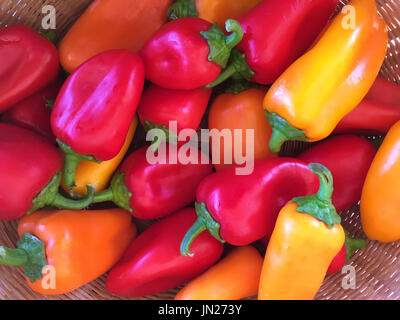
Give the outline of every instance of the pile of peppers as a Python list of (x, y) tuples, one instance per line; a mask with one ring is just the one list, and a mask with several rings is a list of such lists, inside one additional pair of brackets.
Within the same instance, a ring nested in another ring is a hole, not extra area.
[[(0, 264), (23, 269), (29, 289), (44, 295), (66, 294), (106, 274), (105, 286), (110, 294), (125, 297), (138, 297), (156, 294), (181, 286), (175, 300), (231, 300), (253, 297), (263, 300), (313, 300), (327, 275), (339, 272), (357, 250), (360, 256), (369, 241), (389, 242), (400, 240), (400, 205), (397, 199), (400, 182), (400, 87), (378, 75), (388, 47), (387, 25), (379, 15), (374, 0), (353, 0), (348, 4), (356, 12), (353, 22), (347, 10), (337, 10), (340, 0), (175, 0), (95, 0), (58, 42), (26, 25), (12, 25), (0, 29), (0, 169), (0, 221), (17, 220), (19, 239), (13, 248), (0, 245)], [(359, 205), (363, 233), (355, 237), (345, 224), (347, 209)], [(193, 139), (201, 129), (223, 131), (232, 137), (234, 143)], [(302, 141), (307, 147), (300, 153), (283, 157), (282, 148), (287, 141)], [(238, 174), (243, 158), (254, 163), (250, 174)], [(251, 149), (244, 135), (235, 133), (252, 130), (253, 143)], [(137, 226), (142, 220), (151, 225), (139, 232)], [(186, 161), (174, 161), (176, 154), (185, 155)], [(157, 155), (157, 161), (149, 161), (149, 154)], [(206, 152), (201, 146), (209, 141), (210, 147)], [(164, 136), (149, 135), (156, 129)], [(382, 136), (371, 142), (366, 136)], [(349, 19), (351, 28), (342, 24)]]

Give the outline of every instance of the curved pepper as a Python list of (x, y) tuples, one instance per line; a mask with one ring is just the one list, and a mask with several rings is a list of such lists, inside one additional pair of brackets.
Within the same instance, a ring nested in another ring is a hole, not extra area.
[(207, 85), (215, 80), (218, 76), (223, 68), (227, 66), (231, 51), (238, 43), (242, 39), (243, 33), (242, 29), (239, 23), (231, 19), (226, 21), (226, 28), (227, 32), (233, 32), (227, 37), (219, 27), (199, 18), (188, 17), (172, 21), (163, 26), (149, 39), (140, 52), (145, 64), (147, 79), (158, 86), (170, 89), (183, 90), (189, 90), (199, 88)]
[(90, 5), (69, 30), (59, 45), (60, 59), (61, 64), (65, 70), (71, 73), (77, 69), (84, 62), (102, 52), (114, 49), (126, 49), (134, 52), (138, 52), (144, 44), (167, 20), (166, 14), (168, 7), (172, 4), (172, 0), (95, 0)]
[(123, 256), (110, 272), (106, 280), (106, 287), (109, 292), (121, 296), (138, 297), (165, 291), (191, 280), (204, 272), (217, 262), (223, 252), (223, 245), (209, 234), (205, 233), (193, 242), (193, 251), (197, 254), (192, 258), (182, 257), (179, 253), (179, 244), (187, 228), (195, 221), (196, 217), (194, 209), (188, 208), (175, 213), (167, 218), (157, 221), (143, 232), (131, 244)]
[(234, 1), (230, 0), (178, 0), (168, 9), (167, 13), (169, 20), (173, 20), (185, 17), (198, 17), (212, 23), (217, 23), (219, 27), (223, 29), (225, 21), (229, 19), (236, 19), (250, 10), (262, 0), (238, 0)]
[(400, 239), (400, 204), (398, 200), (398, 194), (400, 178), (400, 120), (389, 130), (375, 157), (369, 170), (363, 187), (360, 205), (360, 213), (363, 230), (369, 239), (384, 242), (391, 242)]
[(259, 252), (253, 246), (247, 246), (243, 247), (236, 247), (223, 259), (207, 271), (190, 282), (182, 289), (178, 293), (175, 297), (175, 300), (238, 300), (244, 298), (253, 296), (257, 294), (260, 276), (263, 263), (263, 259)]
[[(356, 16), (349, 16), (348, 12), (342, 12), (337, 15), (310, 50), (290, 66), (275, 82), (267, 94), (264, 101), (264, 107), (273, 132), (270, 142), (270, 149), (274, 152), (278, 152), (284, 142), (288, 140), (319, 141), (330, 135), (341, 119), (358, 105), (369, 91), (379, 72), (387, 50), (388, 37), (386, 22), (378, 16), (375, 0), (354, 0), (349, 3)], [(349, 19), (354, 21), (354, 26), (345, 24)]]
[(53, 43), (35, 32), (32, 28), (22, 25), (13, 25), (0, 29), (0, 113), (8, 109), (18, 102), (28, 97), (49, 84), (58, 76), (60, 69), (57, 49)]
[(236, 175), (235, 167), (231, 167), (208, 176), (199, 184), (196, 194), (196, 211), (198, 215), (198, 219), (185, 236), (181, 245), (181, 255), (191, 255), (189, 250), (192, 241), (203, 231), (207, 230), (218, 240), (237, 246), (247, 245), (267, 235), (272, 233), (279, 210), (284, 206), (287, 201), (295, 196), (312, 194), (318, 187), (318, 181), (315, 175), (311, 173), (306, 164), (300, 160), (288, 158), (271, 158), (255, 161), (253, 174), (249, 175)]
[[(109, 160), (98, 163), (86, 160), (80, 161), (76, 169), (75, 176), (75, 182), (76, 186), (72, 189), (73, 194), (85, 195), (87, 192), (86, 185), (91, 184), (95, 193), (103, 191), (108, 185), (113, 175), (124, 158), (132, 142), (138, 121), (136, 115), (130, 127), (124, 144), (117, 156)], [(62, 188), (68, 193), (71, 189), (65, 185), (62, 180), (61, 184)]]
[[(130, 211), (133, 216), (142, 219), (152, 219), (164, 217), (192, 203), (195, 199), (196, 188), (203, 179), (212, 173), (212, 166), (208, 157), (192, 146), (188, 145), (184, 145), (177, 150), (178, 154), (188, 151), (190, 154), (187, 164), (177, 160), (170, 152), (168, 144), (163, 144), (157, 152), (158, 160), (153, 162), (148, 161), (148, 155), (154, 154), (149, 147), (144, 147), (135, 151), (127, 157), (112, 178), (110, 188), (103, 191), (95, 195), (93, 203), (112, 201), (117, 205)], [(201, 162), (202, 157), (207, 157), (207, 163), (203, 164)]]
[[(34, 291), (46, 295), (52, 295), (68, 293), (98, 278), (116, 264), (135, 236), (137, 228), (132, 224), (131, 215), (122, 209), (109, 209), (107, 210), (75, 211), (62, 210), (52, 211), (38, 211), (21, 219), (18, 225), (18, 233), (21, 238), (18, 242), (18, 248), (12, 249), (0, 246), (0, 264), (12, 266), (21, 266), (25, 273), (28, 286)], [(53, 269), (48, 268), (50, 265)]]
[(259, 285), (259, 300), (312, 300), (317, 293), (325, 277), (328, 267), (333, 259), (341, 249), (345, 241), (345, 234), (340, 222), (340, 218), (332, 204), (331, 199), (333, 188), (332, 177), (326, 168), (318, 164), (309, 164), (310, 170), (319, 176), (320, 182), (319, 191), (314, 195), (296, 198), (286, 204), (280, 212), (266, 252)]
[[(142, 125), (148, 130), (157, 128), (164, 131), (166, 136), (166, 141), (156, 138), (153, 142), (154, 149), (157, 150), (158, 146), (163, 142), (168, 142), (173, 143), (184, 129), (190, 129), (197, 131), (206, 110), (211, 94), (211, 89), (200, 88), (191, 90), (175, 90), (165, 89), (155, 85), (150, 85), (144, 92), (137, 110)], [(177, 126), (176, 131), (171, 131), (170, 125), (170, 121), (177, 121)]]
[(55, 143), (55, 137), (51, 129), (50, 124), (51, 109), (48, 106), (48, 101), (56, 98), (61, 86), (61, 81), (57, 80), (50, 85), (19, 102), (6, 111), (2, 116), (1, 120), (5, 122), (26, 128), (34, 131), (48, 138), (50, 141)]
[(55, 102), (51, 117), (51, 127), (61, 148), (66, 155), (64, 169), (64, 181), (66, 186), (71, 187), (75, 186), (74, 178), (76, 167), (80, 160), (101, 161), (109, 160), (117, 156), (125, 142), (129, 127), (134, 117), (142, 92), (144, 84), (144, 68), (142, 60), (137, 54), (124, 50), (112, 50), (100, 54), (92, 58), (79, 67), (65, 82)]
[(45, 206), (51, 206), (69, 209), (82, 209), (88, 206), (93, 199), (93, 188), (88, 185), (88, 196), (80, 201), (74, 201), (64, 197), (58, 193), (61, 179), (62, 157), (58, 149), (45, 138), (38, 134), (30, 130), (7, 124), (0, 123), (0, 169), (0, 200), (1, 204), (0, 209), (0, 220), (12, 220), (17, 219), (28, 213), (33, 212)]
[[(242, 158), (257, 160), (275, 156), (269, 151), (268, 142), (272, 133), (271, 127), (265, 117), (262, 105), (266, 90), (253, 88), (241, 92), (237, 94), (225, 93), (218, 96), (213, 102), (209, 111), (208, 120), (208, 126), (210, 130), (216, 129), (221, 132), (229, 130), (233, 139), (229, 149), (228, 150), (232, 160), (230, 165), (230, 159), (225, 160), (226, 151), (225, 140), (221, 139), (219, 151), (213, 144), (214, 139), (211, 139), (211, 151), (215, 166), (217, 171), (236, 163), (234, 154), (238, 154)], [(249, 142), (254, 142), (254, 148), (249, 149), (249, 154), (246, 153), (246, 129), (254, 130), (254, 140)], [(241, 150), (236, 150), (235, 145), (236, 137), (234, 132), (237, 128), (243, 130), (241, 136), (242, 139)]]
[(314, 0), (302, 1), (280, 0), (264, 0), (238, 19), (244, 33), (243, 39), (237, 46), (239, 53), (232, 57), (231, 63), (211, 85), (217, 85), (236, 73), (242, 74), (246, 79), (261, 84), (271, 84), (309, 47), (326, 25), (330, 17), (334, 12), (338, 4), (338, 0)]
[(400, 120), (400, 86), (381, 77), (378, 77), (375, 81), (369, 92), (361, 103), (352, 111), (343, 118), (335, 128), (334, 133), (350, 133), (372, 135), (387, 133), (392, 126), (398, 121)]

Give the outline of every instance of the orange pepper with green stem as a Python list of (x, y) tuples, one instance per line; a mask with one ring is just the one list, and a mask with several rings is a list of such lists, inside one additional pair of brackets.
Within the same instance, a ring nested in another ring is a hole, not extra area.
[(328, 169), (322, 165), (313, 163), (308, 166), (312, 172), (318, 175), (320, 182), (320, 189), (315, 195), (295, 198), (288, 202), (281, 210), (267, 248), (260, 279), (258, 300), (312, 300), (321, 286), (331, 262), (341, 249), (345, 241), (345, 233), (340, 223), (340, 218), (331, 201), (333, 189), (332, 176)]
[(167, 13), (169, 20), (173, 20), (184, 17), (198, 17), (211, 23), (217, 23), (220, 28), (225, 29), (225, 21), (229, 19), (236, 19), (249, 11), (263, 0), (234, 0), (236, 1), (228, 0), (178, 0), (169, 8)]
[(138, 52), (144, 44), (161, 26), (167, 22), (167, 18), (166, 14), (167, 10), (172, 4), (172, 0), (94, 0), (82, 15), (69, 30), (60, 43), (59, 48), (60, 63), (67, 72), (71, 73), (79, 66), (90, 58), (105, 51), (116, 49), (126, 49), (134, 52)]
[(253, 296), (257, 294), (261, 270), (263, 263), (263, 259), (259, 252), (253, 246), (235, 247), (224, 259), (223, 259), (204, 273), (190, 282), (182, 289), (178, 293), (175, 297), (175, 300), (237, 300), (248, 297)]
[[(33, 214), (24, 216), (18, 223), (18, 233), (21, 238), (18, 242), (18, 248), (10, 248), (0, 247), (0, 264), (12, 266), (21, 266), (25, 273), (28, 286), (34, 291), (46, 295), (64, 294), (72, 291), (98, 278), (110, 269), (120, 258), (136, 235), (136, 228), (132, 223), (130, 213), (122, 209), (111, 209), (107, 210), (77, 211), (66, 210), (50, 211), (37, 211)], [(43, 272), (45, 266), (49, 266), (47, 273)]]
[[(95, 193), (103, 191), (108, 185), (113, 175), (125, 156), (132, 142), (138, 122), (137, 116), (135, 116), (131, 124), (123, 146), (117, 156), (109, 160), (98, 163), (86, 160), (81, 160), (78, 165), (75, 172), (75, 187), (72, 188), (72, 192), (75, 194), (83, 195), (87, 194), (86, 185), (91, 184)], [(64, 179), (62, 179), (61, 186), (66, 192), (70, 192), (70, 188), (64, 184)]]
[(342, 11), (331, 22), (310, 50), (291, 65), (275, 82), (265, 97), (264, 106), (268, 120), (273, 130), (269, 148), (274, 152), (278, 152), (286, 140), (319, 141), (329, 136), (341, 119), (355, 108), (369, 91), (378, 74), (386, 53), (388, 40), (386, 21), (379, 17), (374, 0), (352, 0), (349, 4), (350, 12)]

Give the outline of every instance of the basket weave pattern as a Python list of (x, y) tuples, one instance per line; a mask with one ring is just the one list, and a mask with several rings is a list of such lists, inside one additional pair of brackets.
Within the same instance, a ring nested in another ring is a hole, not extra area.
[[(343, 289), (342, 284), (345, 274), (338, 273), (334, 275), (327, 276), (315, 299), (322, 299), (351, 300), (380, 299), (400, 300), (400, 241), (384, 244), (369, 240), (367, 247), (355, 253), (349, 263), (356, 270), (356, 289)], [(90, 3), (90, 0), (0, 0), (0, 27), (15, 24), (27, 24), (40, 31), (43, 16), (42, 9), (44, 5), (52, 5), (56, 8), (57, 18), (57, 34), (62, 36)], [(43, 299), (47, 300), (84, 299), (92, 300), (97, 299), (109, 300), (114, 299), (126, 299), (110, 295), (105, 288), (105, 275), (85, 286), (68, 294), (53, 296), (44, 296), (31, 291), (25, 283), (25, 279), (20, 268), (0, 266), (0, 299)], [(387, 56), (381, 70), (381, 75), (394, 82), (400, 84), (400, 0), (376, 0), (379, 12), (388, 24), (390, 38)], [(359, 218), (359, 206), (355, 205), (341, 214), (343, 225), (349, 232), (351, 236), (364, 237)], [(0, 245), (14, 247), (18, 239), (17, 231), (17, 221), (7, 222), (0, 221)], [(284, 155), (296, 155), (308, 146), (304, 143), (287, 143), (283, 151)], [(138, 299), (172, 299), (177, 292), (179, 287), (164, 293), (140, 298)], [(138, 220), (139, 230), (146, 226)], [(340, 1), (342, 5), (349, 1)]]

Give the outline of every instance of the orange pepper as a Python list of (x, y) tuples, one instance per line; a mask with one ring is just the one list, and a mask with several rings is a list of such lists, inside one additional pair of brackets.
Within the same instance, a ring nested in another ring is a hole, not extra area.
[[(235, 157), (235, 153), (248, 159), (255, 160), (276, 156), (269, 151), (268, 142), (271, 136), (272, 132), (271, 128), (265, 116), (262, 103), (265, 95), (265, 89), (253, 88), (241, 92), (237, 94), (227, 93), (222, 94), (217, 97), (211, 106), (208, 119), (209, 129), (218, 129), (222, 134), (222, 130), (229, 130), (233, 139), (232, 148), (224, 140), (220, 138), (220, 148), (213, 146), (214, 140), (211, 138), (211, 143), (212, 157), (215, 162), (220, 162), (214, 166), (218, 171), (232, 164), (224, 163), (231, 159), (225, 159), (225, 154), (224, 149), (226, 144), (228, 155), (230, 155), (234, 164)], [(254, 154), (246, 154), (246, 129), (254, 130)], [(237, 150), (234, 148), (235, 142), (234, 129), (242, 129), (242, 150)], [(219, 155), (220, 161), (217, 160)]]
[(115, 49), (125, 49), (137, 52), (141, 49), (144, 44), (161, 26), (167, 22), (166, 11), (172, 5), (172, 0), (95, 0), (74, 24), (62, 40), (59, 47), (60, 62), (65, 70), (71, 73), (84, 62), (90, 58), (104, 51)]
[(211, 23), (217, 23), (223, 31), (225, 28), (225, 21), (229, 19), (236, 19), (249, 11), (263, 0), (234, 0), (236, 1), (228, 0), (177, 0), (168, 12), (170, 20), (187, 16), (195, 16), (210, 22)]
[(400, 120), (388, 132), (375, 157), (369, 170), (363, 187), (360, 205), (360, 213), (363, 229), (368, 238), (382, 242), (392, 242), (400, 239), (400, 206), (398, 193), (400, 186)]
[(273, 130), (270, 147), (273, 152), (279, 151), (283, 143), (288, 140), (319, 141), (329, 136), (341, 119), (359, 104), (372, 86), (378, 74), (386, 53), (388, 40), (386, 21), (379, 17), (374, 0), (352, 0), (349, 4), (353, 10), (339, 13), (320, 36), (311, 49), (291, 65), (275, 82), (265, 97), (264, 106), (269, 121)]
[[(94, 192), (97, 193), (104, 190), (107, 186), (114, 173), (124, 158), (132, 142), (138, 122), (137, 116), (135, 116), (130, 127), (123, 146), (117, 156), (109, 160), (98, 163), (86, 160), (81, 160), (78, 165), (75, 172), (75, 187), (72, 188), (73, 193), (83, 195), (87, 194), (87, 185), (91, 184), (94, 189)], [(62, 178), (61, 186), (66, 192), (70, 192), (70, 188), (66, 186)]]
[(222, 260), (200, 276), (190, 282), (182, 289), (178, 293), (175, 297), (175, 300), (237, 300), (255, 295), (257, 294), (263, 259), (258, 251), (253, 246), (246, 246), (244, 247), (236, 247)]
[(317, 194), (305, 197), (295, 198), (287, 203), (280, 211), (276, 224), (267, 248), (260, 279), (259, 294), (259, 300), (312, 300), (322, 284), (330, 263), (344, 245), (345, 233), (340, 223), (340, 219), (331, 201), (331, 197), (333, 189), (332, 177), (328, 169), (319, 164), (310, 164), (309, 166), (312, 172), (318, 174), (320, 181), (320, 188)]
[[(64, 210), (54, 211), (37, 211), (33, 214), (24, 216), (20, 221), (18, 227), (18, 233), (21, 237), (17, 249), (12, 249), (0, 247), (0, 263), (11, 265), (21, 265), (26, 273), (28, 286), (36, 292), (48, 295), (63, 294), (74, 290), (86, 284), (99, 277), (111, 268), (120, 258), (136, 235), (136, 228), (133, 224), (130, 213), (122, 209), (111, 209), (107, 210), (79, 211)], [(43, 266), (53, 266), (53, 270), (49, 269), (47, 273), (42, 274)], [(54, 282), (52, 287), (52, 271), (54, 276)]]

